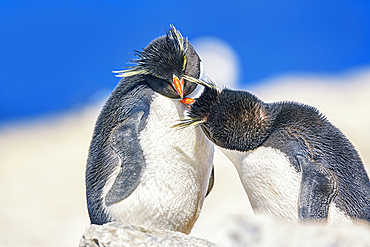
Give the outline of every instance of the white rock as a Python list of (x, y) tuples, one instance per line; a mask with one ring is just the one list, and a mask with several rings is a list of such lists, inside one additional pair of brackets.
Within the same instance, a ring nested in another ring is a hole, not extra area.
[(126, 225), (114, 222), (101, 225), (92, 225), (87, 227), (79, 245), (81, 247), (89, 246), (87, 247), (108, 247), (123, 246), (127, 247), (148, 246), (187, 246), (191, 247), (195, 246), (206, 247), (216, 246), (216, 244), (210, 242), (199, 238), (194, 237), (178, 232), (163, 230), (148, 230), (143, 228), (130, 225)]

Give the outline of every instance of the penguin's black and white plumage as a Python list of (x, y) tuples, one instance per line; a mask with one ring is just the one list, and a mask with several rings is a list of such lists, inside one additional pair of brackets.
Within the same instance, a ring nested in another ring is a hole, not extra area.
[(214, 146), (205, 136), (199, 128), (185, 129), (181, 131), (171, 128), (179, 118), (183, 118), (188, 108), (179, 101), (184, 96), (195, 96), (202, 89), (198, 85), (183, 78), (186, 75), (197, 78), (204, 78), (201, 61), (193, 47), (172, 25), (166, 35), (153, 40), (143, 51), (137, 53), (136, 66), (120, 72), (123, 78), (108, 98), (97, 120), (89, 150), (86, 171), (86, 191), (88, 211), (92, 224), (102, 224), (112, 221), (116, 221), (144, 227), (178, 231), (189, 234), (201, 210), (207, 191), (209, 192), (213, 184), (213, 154)]
[(362, 161), (354, 147), (341, 131), (330, 123), (316, 108), (294, 102), (265, 103), (247, 91), (236, 91), (225, 89), (206, 88), (200, 97), (191, 105), (190, 118), (177, 126), (182, 127), (199, 124), (208, 138), (222, 150), (235, 166), (239, 174), (241, 181), (255, 212), (261, 212), (279, 218), (297, 222), (307, 221), (326, 222), (330, 224), (341, 224), (352, 223), (353, 219), (370, 221), (370, 182)]

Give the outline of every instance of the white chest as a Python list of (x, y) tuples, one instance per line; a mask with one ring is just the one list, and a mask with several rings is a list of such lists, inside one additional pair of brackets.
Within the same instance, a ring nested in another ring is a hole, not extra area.
[(108, 208), (111, 216), (116, 220), (145, 227), (166, 229), (186, 232), (190, 231), (197, 218), (203, 203), (213, 163), (213, 144), (205, 137), (200, 128), (192, 127), (180, 130), (172, 128), (183, 115), (186, 108), (181, 103), (156, 94), (151, 105), (150, 112), (145, 129), (140, 133), (140, 142), (146, 161), (146, 168), (143, 174), (142, 181), (134, 192), (126, 199)]
[(285, 154), (275, 149), (267, 147), (260, 147), (255, 150), (247, 152), (229, 151), (231, 150), (221, 149), (234, 164), (239, 174), (241, 181), (250, 201), (251, 205), (255, 212), (258, 211), (279, 218), (287, 219), (294, 222), (298, 222), (298, 200), (301, 177), (301, 174), (294, 170)]
[[(300, 191), (301, 177), (301, 173), (295, 171), (288, 158), (285, 154), (278, 150), (270, 147), (260, 147), (252, 151), (246, 152), (231, 151), (221, 148), (222, 152), (233, 162), (239, 174), (241, 181), (250, 201), (252, 207), (255, 212), (260, 212), (272, 216), (276, 218), (288, 220), (294, 222), (298, 222), (298, 200)], [(342, 212), (332, 203), (329, 208), (328, 217), (328, 224), (332, 224), (336, 225), (343, 224), (350, 224), (353, 222)]]

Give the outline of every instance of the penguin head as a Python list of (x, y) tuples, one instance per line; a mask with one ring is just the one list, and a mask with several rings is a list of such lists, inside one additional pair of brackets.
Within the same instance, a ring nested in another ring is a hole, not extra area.
[(246, 91), (238, 91), (227, 89), (220, 89), (208, 84), (203, 91), (200, 97), (195, 99), (191, 104), (190, 110), (188, 114), (190, 118), (184, 120), (179, 124), (173, 127), (183, 128), (192, 125), (200, 125), (205, 135), (217, 146), (231, 150), (247, 151), (253, 149), (261, 144), (269, 134), (272, 129), (273, 118), (268, 105), (264, 103), (252, 94)]
[(118, 71), (115, 72), (121, 74), (117, 76), (126, 77), (136, 75), (143, 75), (149, 86), (155, 91), (169, 98), (181, 98), (193, 92), (197, 86), (197, 84), (184, 78), (184, 75), (194, 78), (199, 78), (201, 71), (201, 60), (193, 47), (188, 40), (184, 38), (181, 34), (172, 24), (165, 35), (155, 39), (144, 48), (142, 52), (136, 51), (137, 58), (132, 61), (137, 64), (128, 70)]

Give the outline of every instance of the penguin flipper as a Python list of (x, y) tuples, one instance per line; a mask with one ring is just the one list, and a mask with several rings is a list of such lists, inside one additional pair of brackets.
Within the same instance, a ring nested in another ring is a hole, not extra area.
[(214, 185), (214, 166), (213, 164), (211, 174), (209, 180), (208, 188), (206, 194), (205, 198), (206, 197), (207, 197), (211, 191)]
[(110, 143), (112, 148), (119, 158), (120, 164), (119, 172), (112, 186), (106, 196), (105, 201), (107, 205), (113, 204), (123, 200), (129, 196), (137, 187), (140, 183), (140, 179), (145, 166), (145, 159), (139, 142), (138, 129), (139, 124), (144, 114), (143, 110), (132, 114), (117, 126), (113, 130), (110, 137)]
[(299, 162), (302, 170), (302, 178), (299, 197), (298, 208), (299, 219), (301, 222), (313, 220), (319, 222), (324, 222), (327, 220), (329, 207), (331, 202), (337, 193), (337, 183), (335, 175), (328, 169), (324, 167), (324, 165), (318, 163), (311, 160), (307, 157), (297, 156)]

